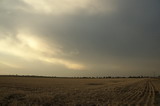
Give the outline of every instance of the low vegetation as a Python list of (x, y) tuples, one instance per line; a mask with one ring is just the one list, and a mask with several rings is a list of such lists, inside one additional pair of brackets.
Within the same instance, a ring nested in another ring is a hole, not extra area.
[(137, 105), (144, 106), (142, 105), (152, 106), (159, 106), (160, 104), (160, 79), (148, 78), (116, 78), (110, 79), (112, 78), (104, 79), (86, 79), (80, 78), (82, 79), (66, 78), (53, 78), (31, 77), (16, 77), (5, 76), (1, 77), (0, 78), (0, 106), (105, 106), (110, 105), (114, 106), (125, 105)]

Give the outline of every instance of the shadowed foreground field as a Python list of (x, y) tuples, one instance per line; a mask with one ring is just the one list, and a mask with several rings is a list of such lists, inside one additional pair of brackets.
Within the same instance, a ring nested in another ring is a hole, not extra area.
[(0, 106), (117, 106), (115, 105), (122, 106), (137, 106), (135, 105), (142, 106), (160, 106), (160, 79), (138, 79), (134, 78), (114, 79), (80, 79), (46, 78), (42, 78), (22, 77), (0, 77)]

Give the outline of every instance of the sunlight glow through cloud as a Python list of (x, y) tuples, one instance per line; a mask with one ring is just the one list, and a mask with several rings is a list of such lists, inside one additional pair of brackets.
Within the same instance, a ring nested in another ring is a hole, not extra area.
[(22, 0), (26, 3), (30, 6), (31, 6), (34, 11), (40, 13), (45, 13), (60, 14), (76, 12), (77, 9), (83, 9), (87, 11), (87, 12), (91, 14), (98, 13), (104, 13), (108, 12), (107, 13), (113, 10), (114, 9), (109, 0), (106, 2), (108, 2), (107, 4), (109, 5), (105, 6), (104, 7), (103, 2), (99, 2), (98, 0)]
[(11, 68), (17, 68), (15, 69), (24, 68), (22, 66), (16, 65), (12, 63), (1, 61), (0, 60), (0, 64), (4, 65)]
[[(47, 43), (40, 39), (34, 36), (33, 38), (32, 34), (31, 34), (24, 32), (19, 32), (19, 34), (17, 34), (16, 38), (14, 38), (10, 36), (8, 36), (2, 39), (0, 39), (0, 52), (2, 53), (11, 55), (23, 58), (24, 59), (30, 61), (34, 60), (38, 60), (49, 63), (62, 65), (70, 69), (80, 70), (85, 68), (84, 67), (84, 66), (80, 64), (74, 63), (76, 62), (71, 62), (67, 60), (65, 60), (61, 58), (57, 58), (56, 56), (61, 54), (62, 51), (58, 48), (51, 48)], [(8, 63), (1, 62), (1, 63), (11, 67), (13, 67), (15, 66)], [(48, 54), (49, 55), (44, 55), (44, 54)], [(53, 56), (55, 57), (51, 57), (51, 55)]]

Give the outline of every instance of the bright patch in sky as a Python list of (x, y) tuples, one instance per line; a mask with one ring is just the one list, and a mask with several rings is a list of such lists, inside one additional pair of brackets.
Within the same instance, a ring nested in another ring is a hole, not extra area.
[(76, 12), (76, 10), (81, 9), (87, 11), (87, 12), (92, 14), (97, 13), (104, 13), (109, 12), (113, 10), (113, 7), (110, 1), (108, 0), (107, 3), (109, 5), (105, 6), (104, 7), (103, 2), (99, 2), (99, 0), (22, 0), (26, 3), (30, 6), (31, 6), (34, 11), (40, 13), (46, 13), (51, 14), (49, 13), (56, 14), (60, 14)]
[[(29, 61), (36, 60), (37, 60), (49, 63), (55, 64), (59, 64), (64, 66), (70, 69), (80, 70), (85, 68), (84, 67), (84, 66), (80, 64), (66, 60), (64, 60), (63, 58), (59, 58), (55, 57), (58, 56), (62, 54), (62, 50), (59, 49), (61, 48), (51, 48), (47, 43), (31, 34), (27, 32), (19, 32), (16, 36), (16, 38), (15, 38), (12, 36), (8, 36), (0, 39), (0, 52), (2, 53), (11, 55), (23, 58), (24, 59)], [(11, 67), (17, 67), (17, 66), (9, 64), (10, 63), (4, 63), (3, 61), (3, 65), (4, 64)]]
[(0, 60), (0, 64), (4, 65), (11, 68), (16, 68), (16, 69), (20, 68), (24, 68), (22, 66), (16, 65), (12, 63), (1, 61)]

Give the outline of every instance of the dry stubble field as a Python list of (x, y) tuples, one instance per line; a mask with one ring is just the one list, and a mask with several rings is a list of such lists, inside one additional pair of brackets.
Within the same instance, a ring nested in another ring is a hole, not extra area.
[(0, 77), (0, 106), (160, 106), (160, 79), (138, 79), (134, 78), (114, 79), (76, 79), (54, 78), (42, 78), (22, 77)]

